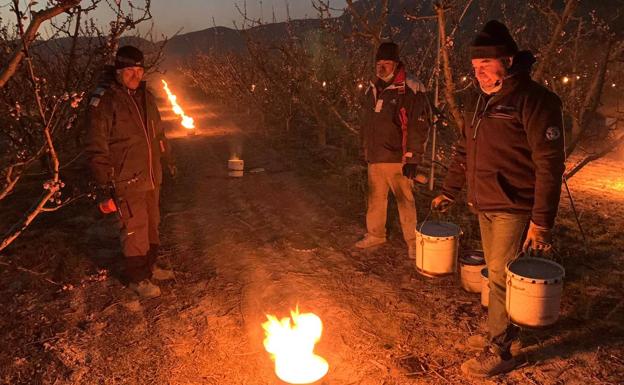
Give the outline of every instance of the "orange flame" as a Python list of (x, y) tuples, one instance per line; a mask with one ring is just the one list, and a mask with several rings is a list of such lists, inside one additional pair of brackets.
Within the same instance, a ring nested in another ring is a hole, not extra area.
[(268, 321), (262, 324), (266, 335), (264, 342), (265, 349), (270, 353), (275, 363), (275, 373), (282, 381), (292, 384), (309, 384), (317, 381), (327, 374), (329, 367), (327, 361), (314, 353), (315, 344), (319, 341), (322, 333), (322, 321), (318, 316), (312, 313), (299, 314), (299, 310), (291, 311), (291, 317), (286, 317), (279, 320), (274, 315), (267, 315)]
[(177, 96), (172, 93), (168, 86), (167, 82), (162, 78), (163, 87), (166, 92), (174, 113), (182, 118), (182, 123), (181, 121), (182, 126), (188, 129), (195, 129), (194, 119), (191, 117), (186, 115), (181, 107), (177, 101)]

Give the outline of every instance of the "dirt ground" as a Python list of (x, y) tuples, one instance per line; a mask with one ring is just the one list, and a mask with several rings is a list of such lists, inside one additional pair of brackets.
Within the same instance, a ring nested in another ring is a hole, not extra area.
[[(315, 312), (324, 321), (324, 333), (316, 351), (330, 362), (330, 373), (318, 384), (333, 385), (462, 384), (624, 384), (624, 162), (611, 158), (593, 163), (569, 181), (588, 240), (586, 251), (565, 192), (562, 199), (554, 259), (566, 266), (567, 273), (560, 321), (548, 330), (523, 331), (524, 349), (518, 358), (522, 363), (518, 371), (484, 381), (463, 377), (458, 366), (469, 357), (456, 343), (470, 334), (482, 332), (485, 315), (477, 294), (464, 293), (455, 277), (429, 279), (418, 274), (408, 256), (391, 206), (389, 243), (369, 252), (356, 252), (351, 245), (364, 233), (364, 202), (360, 185), (343, 172), (316, 167), (302, 168), (282, 153), (270, 149), (265, 140), (244, 125), (228, 119), (209, 106), (197, 136), (172, 135), (181, 175), (164, 185), (161, 262), (175, 269), (176, 280), (162, 284), (162, 297), (141, 302), (107, 272), (119, 248), (109, 219), (102, 220), (87, 202), (41, 219), (0, 258), (0, 341), (0, 384), (158, 384), (279, 385), (262, 344), (265, 313), (286, 316), (297, 304), (302, 312)], [(474, 220), (463, 207), (456, 207), (450, 217), (464, 228), (464, 248), (478, 245)], [(234, 152), (243, 157), (250, 172), (240, 179), (227, 177), (227, 160)], [(425, 218), (432, 192), (417, 190), (420, 221)]]

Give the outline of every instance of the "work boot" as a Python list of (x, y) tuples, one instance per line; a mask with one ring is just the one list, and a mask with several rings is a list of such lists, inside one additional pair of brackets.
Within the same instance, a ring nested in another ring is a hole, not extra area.
[(364, 249), (380, 245), (386, 242), (386, 238), (384, 236), (383, 238), (370, 235), (371, 234), (366, 234), (362, 239), (355, 243), (355, 247), (360, 249)]
[[(482, 335), (472, 335), (465, 340), (464, 343), (458, 343), (457, 347), (467, 352), (480, 352), (484, 350), (488, 345), (488, 341), (486, 337)], [(510, 349), (511, 355), (515, 356), (520, 352), (523, 346), (519, 339), (516, 339), (511, 342)]]
[(137, 283), (130, 283), (128, 287), (136, 293), (140, 297), (144, 299), (155, 298), (160, 296), (161, 292), (160, 288), (156, 285), (152, 283), (147, 279)]
[(171, 280), (175, 278), (174, 272), (171, 270), (162, 268), (156, 265), (154, 265), (152, 269), (152, 279), (159, 280), (157, 281), (162, 281)]
[(506, 373), (514, 369), (516, 365), (515, 359), (510, 352), (503, 352), (499, 354), (494, 346), (488, 346), (481, 351), (476, 357), (465, 362), (461, 366), (461, 371), (465, 374), (470, 376), (484, 378), (498, 375)]

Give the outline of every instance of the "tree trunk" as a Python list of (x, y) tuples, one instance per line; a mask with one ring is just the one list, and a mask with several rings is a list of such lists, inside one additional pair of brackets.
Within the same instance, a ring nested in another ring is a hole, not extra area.
[(579, 0), (566, 0), (565, 8), (562, 14), (557, 17), (558, 21), (552, 34), (549, 42), (545, 50), (541, 54), (541, 60), (538, 61), (538, 64), (533, 76), (533, 79), (538, 82), (542, 82), (546, 70), (550, 65), (551, 61), (555, 55), (557, 46), (562, 36), (565, 27), (571, 18), (578, 4)]
[(598, 64), (598, 68), (592, 79), (591, 85), (579, 110), (576, 117), (573, 118), (573, 122), (571, 136), (570, 140), (567, 145), (567, 153), (570, 154), (576, 147), (584, 132), (588, 126), (590, 117), (594, 115), (599, 105), (606, 77), (609, 61), (612, 53), (611, 50), (613, 46), (613, 39), (608, 39), (606, 49), (605, 47), (603, 56)]
[(442, 56), (443, 69), (445, 80), (445, 98), (448, 104), (450, 112), (460, 132), (463, 132), (464, 128), (464, 120), (457, 101), (455, 95), (456, 88), (454, 83), (453, 74), (450, 61), (449, 48), (447, 44), (446, 23), (446, 9), (444, 5), (438, 3), (434, 7), (437, 15), (439, 31), (441, 56)]

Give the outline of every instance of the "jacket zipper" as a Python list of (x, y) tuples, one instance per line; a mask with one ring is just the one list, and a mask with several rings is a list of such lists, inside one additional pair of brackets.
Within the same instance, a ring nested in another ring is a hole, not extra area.
[(153, 156), (149, 136), (147, 132), (149, 128), (146, 125), (141, 115), (140, 110), (133, 97), (128, 92), (128, 97), (131, 99), (137, 113), (141, 122), (143, 130), (146, 140), (148, 151), (149, 170), (150, 174), (150, 179), (152, 188), (155, 188), (155, 180), (152, 166), (153, 162)]
[[(480, 115), (474, 127), (473, 139), (475, 142), (473, 145), (473, 158), (472, 187), (474, 198), (474, 204), (477, 211), (479, 206), (478, 202), (476, 188), (476, 181), (477, 159), (477, 139), (478, 129), (481, 123), (484, 114), (487, 110), (492, 98), (487, 100), (487, 101), (483, 109), (483, 113), (479, 114)], [(479, 102), (481, 99), (480, 95), (477, 103), (477, 107), (475, 110), (475, 114), (473, 117), (473, 123), (475, 117), (478, 112)]]

